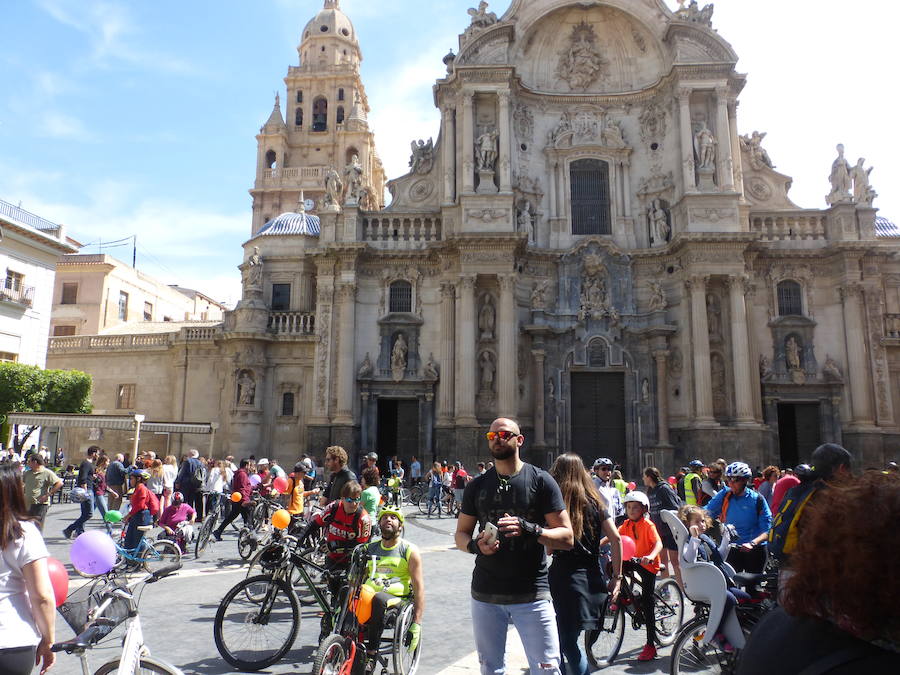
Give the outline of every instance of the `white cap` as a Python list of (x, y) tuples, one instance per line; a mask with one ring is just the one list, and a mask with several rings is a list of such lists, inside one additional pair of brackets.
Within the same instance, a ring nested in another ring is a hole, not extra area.
[(269, 464), (269, 460), (266, 458), (262, 458), (257, 461), (257, 465)]

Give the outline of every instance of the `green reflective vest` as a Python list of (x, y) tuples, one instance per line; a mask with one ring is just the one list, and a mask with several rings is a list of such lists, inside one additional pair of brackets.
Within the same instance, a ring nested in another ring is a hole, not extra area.
[(702, 478), (698, 474), (691, 472), (684, 477), (684, 481), (685, 503), (689, 505), (698, 505), (698, 495), (694, 493), (693, 482), (695, 479), (702, 483)]

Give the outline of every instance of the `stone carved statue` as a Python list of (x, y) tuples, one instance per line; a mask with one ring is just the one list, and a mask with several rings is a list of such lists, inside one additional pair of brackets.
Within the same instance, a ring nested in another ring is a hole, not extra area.
[(499, 133), (492, 128), (487, 130), (478, 137), (475, 144), (477, 165), (477, 170), (480, 171), (490, 172), (494, 171), (496, 161), (498, 154), (498, 143)]
[(716, 151), (718, 142), (715, 136), (705, 122), (700, 122), (700, 127), (695, 134), (694, 139), (694, 147), (697, 158), (698, 166), (700, 170), (704, 170), (715, 169)]
[(714, 9), (714, 5), (711, 3), (700, 9), (696, 0), (692, 0), (688, 6), (684, 8), (684, 0), (678, 0), (681, 7), (675, 13), (677, 17), (681, 20), (699, 24), (711, 27), (711, 23)]
[(664, 289), (659, 281), (653, 280), (648, 282), (650, 293), (648, 305), (650, 311), (654, 311), (665, 310), (667, 306), (667, 302)]
[(569, 44), (560, 54), (560, 59), (556, 71), (556, 75), (569, 84), (572, 89), (585, 90), (590, 86), (600, 77), (604, 75), (608, 67), (608, 62), (601, 54), (596, 44), (597, 37), (593, 26), (584, 21), (574, 26), (569, 39)]
[(865, 158), (859, 158), (857, 164), (851, 169), (850, 174), (853, 185), (853, 200), (859, 204), (870, 207), (874, 199), (877, 195), (874, 191), (869, 182), (869, 176), (874, 167), (864, 168)]
[(790, 371), (801, 370), (801, 351), (800, 346), (794, 337), (790, 336), (785, 344), (785, 353), (786, 365)]
[(486, 295), (484, 302), (479, 314), (479, 320), (478, 325), (481, 332), (481, 339), (489, 340), (493, 339), (496, 315), (491, 295)]
[(668, 221), (669, 217), (668, 210), (664, 208), (660, 199), (656, 198), (652, 200), (648, 210), (648, 218), (650, 226), (650, 233), (652, 240), (652, 246), (663, 246), (668, 242), (671, 234), (671, 229)]
[(721, 306), (717, 295), (709, 293), (706, 298), (708, 330), (710, 337), (721, 337)]
[(495, 370), (495, 366), (492, 354), (488, 351), (483, 351), (479, 360), (481, 372), (480, 385), (480, 392), (487, 393), (493, 392), (493, 385)]
[(409, 161), (409, 165), (412, 173), (423, 175), (430, 172), (434, 163), (434, 152), (433, 139), (430, 137), (427, 143), (421, 139), (416, 142), (415, 140), (411, 142), (411, 147), (412, 153)]
[(373, 375), (374, 369), (373, 365), (371, 361), (369, 353), (367, 352), (363, 361), (358, 371), (358, 379), (365, 379), (370, 377)]
[(252, 370), (241, 370), (237, 381), (238, 389), (238, 404), (250, 406), (254, 404), (256, 384)]
[(259, 247), (254, 246), (253, 251), (247, 262), (247, 282), (249, 286), (260, 286), (262, 279), (263, 261), (259, 251)]
[(843, 381), (843, 376), (842, 371), (837, 363), (830, 355), (826, 355), (826, 360), (822, 369), (825, 380), (836, 381)]
[(599, 256), (593, 254), (585, 256), (580, 296), (580, 307), (578, 315), (579, 322), (589, 318), (599, 318), (612, 317), (616, 314), (615, 310), (611, 305), (607, 284), (607, 273)]
[(392, 377), (395, 382), (399, 382), (403, 379), (407, 365), (407, 360), (408, 350), (407, 343), (402, 333), (399, 333), (396, 339), (391, 354), (391, 363)]
[(550, 376), (547, 381), (547, 385), (548, 397), (551, 403), (555, 401), (555, 397), (556, 387), (554, 377)]
[(547, 301), (547, 295), (549, 288), (549, 280), (542, 280), (535, 283), (531, 295), (531, 308), (534, 310), (542, 310), (546, 309)]
[(844, 157), (844, 145), (839, 143), (836, 147), (838, 154), (837, 158), (833, 161), (829, 180), (831, 184), (831, 192), (826, 198), (826, 202), (830, 205), (847, 202), (851, 201), (851, 190), (852, 184), (850, 174), (850, 168), (849, 164)]
[(492, 26), (498, 22), (497, 14), (488, 11), (488, 2), (482, 0), (479, 4), (478, 8), (468, 8), (467, 13), (471, 16), (471, 21), (469, 29), (474, 32)]
[(643, 378), (641, 385), (641, 398), (642, 402), (646, 403), (650, 401), (650, 386), (648, 378)]
[(345, 195), (344, 199), (345, 203), (357, 204), (364, 190), (363, 182), (364, 176), (364, 170), (360, 162), (358, 154), (353, 154), (351, 160), (346, 166), (343, 173), (345, 178)]
[(620, 124), (611, 118), (607, 118), (601, 134), (602, 141), (604, 146), (612, 148), (625, 148), (627, 145), (624, 139)]
[(740, 138), (741, 149), (748, 153), (750, 165), (755, 170), (760, 170), (764, 167), (775, 168), (767, 152), (761, 145), (762, 140), (767, 136), (765, 132), (761, 133), (757, 131), (753, 131), (751, 135), (742, 135)]
[(423, 374), (426, 379), (438, 380), (439, 375), (439, 371), (437, 366), (434, 361), (433, 357), (433, 353), (430, 353), (428, 360), (423, 368)]
[(759, 362), (759, 373), (761, 381), (766, 381), (772, 377), (773, 373), (770, 360), (766, 355), (760, 353)]
[(533, 222), (534, 216), (531, 210), (531, 203), (527, 200), (525, 200), (522, 207), (517, 216), (517, 221), (518, 231), (527, 233), (529, 242), (534, 242), (534, 224)]
[(325, 178), (325, 187), (324, 208), (333, 210), (340, 207), (341, 196), (343, 191), (344, 185), (340, 175), (336, 169), (332, 166), (326, 171)]

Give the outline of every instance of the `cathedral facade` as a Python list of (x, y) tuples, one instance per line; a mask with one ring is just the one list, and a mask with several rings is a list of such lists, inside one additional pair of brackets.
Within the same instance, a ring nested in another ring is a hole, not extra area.
[(737, 107), (746, 77), (735, 70), (738, 55), (713, 28), (712, 6), (689, 5), (673, 13), (661, 0), (517, 0), (499, 17), (484, 2), (469, 11), (470, 20), (433, 91), (442, 121), (436, 139), (412, 140), (408, 174), (386, 182), (391, 204), (383, 206), (385, 177), (366, 118), (368, 103), (358, 70), (362, 54), (352, 23), (335, 0), (329, 0), (302, 32), (299, 65), (288, 70), (284, 115), (279, 100), (259, 134), (251, 236), (244, 246), (243, 298), (220, 326), (178, 327), (150, 358), (126, 349), (106, 353), (61, 337), (51, 341), (49, 365), (93, 371), (96, 388), (152, 363), (170, 370), (172, 384), (156, 417), (219, 421), (221, 454), (274, 455), (287, 462), (336, 442), (355, 452), (472, 461), (485, 455), (487, 425), (500, 414), (520, 420), (530, 461), (546, 465), (560, 451), (613, 458), (632, 476), (649, 464), (668, 471), (694, 457), (743, 459), (753, 466), (804, 462), (819, 442), (842, 442), (867, 466), (878, 466), (900, 446), (900, 276), (896, 232), (877, 216), (865, 166), (852, 166), (838, 147), (826, 209), (802, 209), (788, 199), (791, 178), (775, 170), (760, 133), (739, 135)]

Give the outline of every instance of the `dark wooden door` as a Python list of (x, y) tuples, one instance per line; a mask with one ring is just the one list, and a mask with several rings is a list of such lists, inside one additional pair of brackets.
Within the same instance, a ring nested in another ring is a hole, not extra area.
[(387, 458), (395, 455), (407, 461), (414, 455), (421, 455), (421, 449), (419, 445), (419, 402), (415, 399), (378, 399), (378, 423), (376, 451), (379, 455), (379, 465), (387, 466)]
[(820, 422), (820, 405), (815, 403), (779, 403), (778, 409), (779, 446), (781, 466), (793, 467), (802, 462), (809, 462), (813, 450), (821, 443)]
[(616, 458), (623, 463), (625, 459), (626, 437), (624, 373), (572, 373), (571, 378), (571, 450), (582, 456), (588, 467), (598, 455)]

